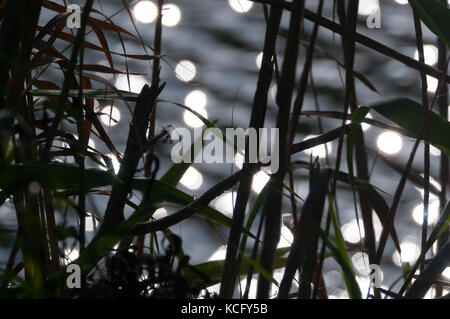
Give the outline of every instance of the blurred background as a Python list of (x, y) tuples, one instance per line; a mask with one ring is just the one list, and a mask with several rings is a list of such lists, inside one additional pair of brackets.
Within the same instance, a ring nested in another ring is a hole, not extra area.
[[(248, 127), (251, 107), (259, 70), (265, 30), (265, 20), (262, 5), (244, 0), (167, 0), (163, 8), (162, 61), (161, 79), (168, 83), (160, 98), (187, 105), (212, 121), (217, 119), (217, 126), (223, 129), (230, 127)], [(392, 96), (405, 96), (420, 102), (420, 72), (357, 44), (355, 70), (364, 75), (376, 89), (377, 93), (356, 79), (357, 104), (363, 105)], [(384, 44), (405, 55), (417, 59), (413, 19), (407, 0), (360, 0), (358, 32)], [(304, 103), (303, 111), (342, 111), (345, 88), (342, 80), (345, 72), (335, 61), (343, 61), (341, 36), (320, 27), (317, 44), (326, 54), (315, 52), (312, 74), (315, 90), (309, 88)], [(395, 249), (392, 239), (388, 240), (385, 257), (382, 262), (383, 276), (383, 289), (389, 287), (402, 274), (401, 263), (413, 263), (419, 255), (423, 204), (423, 189), (409, 182), (404, 192), (395, 223), (402, 249), (401, 256)], [(389, 205), (401, 175), (390, 167), (389, 163), (402, 167), (408, 159), (414, 140), (390, 131), (364, 124), (371, 176), (370, 182), (381, 190)], [(228, 229), (213, 227), (202, 218), (194, 216), (170, 229), (183, 238), (183, 248), (193, 264), (225, 258)], [(363, 295), (367, 293), (369, 284), (367, 255), (361, 251), (364, 228), (358, 229), (351, 191), (348, 185), (338, 183), (339, 218), (345, 240), (351, 248), (350, 255)], [(235, 164), (193, 164), (182, 178), (180, 188), (196, 197), (222, 179), (238, 169), (242, 163), (242, 156), (236, 156)], [(118, 150), (124, 152), (131, 115), (123, 102), (102, 100), (96, 104), (97, 111), (104, 113), (101, 119)], [(195, 116), (169, 103), (159, 103), (157, 111), (157, 130), (186, 127), (192, 130), (203, 125)], [(130, 76), (130, 88), (126, 75), (97, 74), (111, 82), (119, 89), (138, 93), (144, 84), (151, 82), (151, 63), (128, 59), (129, 71), (143, 74)], [(153, 1), (129, 1), (138, 30), (147, 44), (153, 45), (157, 7)], [(300, 141), (338, 127), (342, 121), (328, 117), (321, 117), (321, 129), (317, 115), (301, 116), (295, 141)], [(329, 257), (324, 263), (324, 277), (330, 298), (346, 298), (347, 294), (339, 266)], [(134, 34), (134, 27), (120, 0), (96, 2), (95, 8), (119, 25)], [(327, 165), (327, 156), (332, 164), (337, 145), (333, 142), (296, 155), (293, 160), (309, 161), (311, 155), (319, 157), (322, 165)], [(425, 63), (436, 66), (438, 56), (435, 37), (424, 25)], [(166, 143), (157, 145), (155, 152), (160, 161), (159, 177), (173, 164), (170, 154), (173, 145)], [(228, 191), (211, 204), (231, 218), (235, 193)], [(300, 168), (295, 171), (295, 191), (304, 199), (308, 193), (308, 170)], [(274, 80), (269, 98), (269, 105), (265, 127), (275, 127), (277, 108), (275, 103), (276, 85)], [(148, 48), (145, 53), (139, 40), (125, 36), (125, 49), (128, 54), (153, 54)], [(87, 202), (89, 210), (103, 214), (108, 197), (90, 195)], [(263, 171), (254, 177), (250, 206), (269, 178)], [(0, 209), (0, 220), (3, 225), (15, 227), (16, 217), (6, 204)], [(109, 65), (101, 52), (86, 50), (85, 59), (88, 64)], [(431, 228), (439, 215), (439, 199), (431, 193), (429, 222)], [(381, 29), (369, 29), (366, 25), (366, 18), (381, 9)], [(431, 177), (439, 177), (439, 151), (431, 147)], [(107, 40), (111, 51), (124, 52), (122, 44), (114, 32), (109, 32)], [(423, 143), (415, 158), (413, 168), (416, 174), (423, 172)], [(292, 239), (291, 231), (284, 225), (279, 247), (288, 247)], [(178, 207), (163, 204), (154, 217), (159, 218), (176, 211)], [(333, 21), (333, 1), (326, 0), (323, 16)], [(308, 41), (314, 24), (307, 20), (302, 30), (302, 39)], [(108, 148), (93, 136), (89, 143), (108, 155)], [(60, 70), (50, 68), (44, 77), (63, 80)], [(284, 39), (279, 37), (277, 48), (279, 64), (283, 61)], [(44, 25), (56, 13), (43, 9), (40, 25)], [(126, 71), (125, 59), (115, 56), (115, 69)], [(428, 76), (429, 94), (433, 97), (438, 81)], [(74, 216), (61, 214), (59, 222), (76, 223)], [(302, 46), (297, 76), (301, 72), (306, 51)], [(376, 236), (381, 234), (382, 225), (374, 213)], [(9, 250), (1, 249), (0, 262), (5, 265)], [(317, 1), (307, 0), (306, 7), (312, 11), (316, 11)], [(285, 11), (282, 22), (282, 31), (287, 30), (289, 16)], [(95, 225), (88, 219), (88, 236), (93, 237)], [(289, 200), (285, 200), (283, 211), (286, 215), (291, 214)], [(77, 258), (77, 247), (68, 250), (68, 258)], [(94, 33), (90, 33), (85, 40), (99, 43)], [(276, 270), (274, 279), (281, 280), (283, 270)], [(58, 42), (55, 47), (63, 50), (69, 43)], [(373, 112), (372, 118), (384, 122), (388, 121)], [(344, 151), (341, 169), (347, 171)], [(443, 274), (450, 280), (450, 267)], [(440, 190), (440, 185), (432, 179), (434, 187)], [(84, 1), (70, 1), (82, 5)], [(431, 290), (426, 297), (434, 297)], [(254, 245), (248, 240), (248, 249)], [(218, 291), (216, 285), (210, 291)], [(112, 157), (117, 168), (119, 163)], [(97, 88), (105, 88), (97, 83)]]

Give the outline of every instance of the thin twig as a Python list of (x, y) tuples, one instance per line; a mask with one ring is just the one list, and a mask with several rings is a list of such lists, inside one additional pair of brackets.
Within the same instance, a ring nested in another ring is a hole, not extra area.
[(208, 206), (211, 201), (222, 194), (236, 184), (242, 176), (242, 169), (212, 187), (201, 196), (179, 211), (168, 216), (154, 221), (137, 225), (131, 233), (133, 235), (140, 235), (162, 230), (174, 225), (192, 216), (192, 215)]
[[(155, 221), (138, 225), (133, 231), (133, 235), (140, 235), (165, 229), (178, 223), (183, 220), (188, 218), (198, 211), (207, 207), (211, 201), (236, 184), (241, 178), (244, 170), (239, 170), (231, 176), (215, 185), (196, 200), (180, 210), (168, 216)], [(337, 138), (341, 132), (341, 127), (317, 137), (313, 138), (294, 144), (292, 154), (294, 154), (331, 141)], [(258, 164), (251, 167), (253, 175), (259, 170), (260, 165)], [(346, 126), (345, 133), (350, 132), (350, 126)]]
[(165, 84), (159, 86), (159, 81), (157, 81), (150, 86), (145, 85), (140, 94), (136, 103), (132, 124), (130, 126), (126, 149), (122, 161), (118, 175), (118, 179), (114, 182), (111, 193), (111, 196), (106, 209), (104, 220), (97, 234), (100, 235), (120, 224), (124, 219), (124, 215), (123, 210), (127, 196), (131, 189), (132, 180), (135, 174), (139, 160), (143, 154), (146, 138), (145, 140), (146, 131), (148, 126), (149, 116), (156, 99), (163, 89)]

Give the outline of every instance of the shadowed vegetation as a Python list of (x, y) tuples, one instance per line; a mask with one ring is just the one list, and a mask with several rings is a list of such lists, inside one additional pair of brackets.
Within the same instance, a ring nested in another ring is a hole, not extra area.
[[(450, 265), (448, 185), (449, 187), (450, 124), (448, 120), (448, 47), (450, 43), (450, 11), (445, 0), (409, 0), (410, 32), (414, 34), (418, 57), (414, 59), (360, 32), (361, 22), (358, 16), (359, 0), (255, 0), (250, 3), (260, 8), (265, 24), (261, 60), (252, 101), (248, 104), (248, 128), (260, 129), (272, 125), (280, 130), (278, 144), (280, 166), (257, 195), (251, 195), (255, 175), (266, 172), (265, 164), (249, 162), (249, 138), (243, 150), (233, 149), (244, 157), (243, 167), (232, 174), (224, 167), (224, 179), (213, 178), (207, 189), (193, 195), (180, 187), (180, 181), (191, 167), (189, 163), (170, 164), (169, 170), (160, 164), (168, 158), (161, 148), (170, 142), (174, 127), (157, 127), (160, 109), (169, 104), (173, 113), (189, 112), (202, 121), (203, 128), (223, 129), (221, 119), (210, 120), (190, 105), (185, 105), (170, 96), (170, 86), (162, 71), (173, 72), (170, 52), (165, 53), (164, 0), (154, 1), (157, 9), (151, 37), (146, 25), (138, 26), (132, 10), (137, 1), (120, 0), (120, 12), (127, 18), (128, 26), (122, 26), (103, 9), (106, 1), (82, 0), (80, 28), (69, 29), (66, 21), (72, 17), (65, 0), (1, 0), (0, 8), (0, 205), (14, 216), (14, 227), (0, 221), (0, 246), (6, 253), (5, 263), (0, 265), (0, 298), (260, 298), (326, 299), (330, 297), (324, 274), (325, 262), (332, 260), (342, 277), (349, 298), (423, 298), (433, 288), (435, 298), (448, 298), (449, 283), (442, 274)], [(401, 255), (401, 246), (396, 223), (408, 182), (423, 190), (423, 221), (420, 227), (420, 255), (413, 264), (405, 263), (398, 281), (362, 289), (350, 253), (363, 251), (367, 265), (375, 265), (386, 271), (387, 247), (390, 243)], [(414, 72), (420, 87), (415, 96), (384, 97), (357, 65), (360, 47), (403, 65)], [(197, 217), (225, 240), (226, 257), (193, 264), (183, 249), (184, 242), (171, 230), (183, 222)], [(335, 63), (340, 72), (342, 88), (332, 88), (342, 101), (336, 110), (319, 110), (320, 92), (314, 81), (313, 70), (319, 57)], [(368, 147), (364, 124), (399, 134), (414, 141), (408, 157), (395, 159)], [(117, 106), (131, 116), (120, 146), (109, 130), (115, 115), (102, 113), (99, 105)], [(360, 243), (349, 243), (343, 236), (339, 205), (349, 201), (358, 225)], [(372, 171), (377, 160), (385, 164), (396, 190), (391, 194), (373, 180)], [(423, 32), (432, 31), (438, 50), (437, 66), (425, 64)], [(212, 203), (229, 190), (235, 197), (232, 215), (227, 215)], [(67, 285), (67, 268), (71, 263), (80, 266), (80, 288), (70, 289)], [(439, 152), (439, 187), (432, 183), (431, 146)], [(429, 223), (430, 196), (438, 197), (440, 212), (435, 224)], [(379, 102), (360, 103), (360, 87), (379, 95)], [(137, 92), (131, 89), (134, 76), (148, 75), (149, 83)], [(216, 40), (247, 49), (252, 48), (225, 34), (217, 34)], [(278, 247), (283, 226), (291, 232), (293, 240), (289, 247)], [(297, 140), (313, 122), (317, 123), (314, 137)], [(109, 76), (124, 76), (128, 91), (118, 87)], [(413, 165), (420, 147), (424, 148), (420, 170)], [(87, 63), (91, 55), (101, 56), (106, 65)], [(175, 208), (167, 217), (158, 215), (159, 209), (168, 206)], [(332, 32), (334, 38), (323, 48), (323, 32)], [(434, 93), (429, 91), (427, 78), (434, 78), (438, 84)], [(132, 64), (146, 62), (147, 68), (133, 73)], [(314, 96), (315, 110), (306, 107), (307, 94)], [(271, 87), (276, 83), (275, 108), (270, 105)], [(324, 147), (326, 155), (319, 159), (312, 150)], [(377, 235), (374, 216), (382, 223), (381, 234)], [(333, 129), (324, 130), (323, 122), (332, 119)], [(304, 172), (300, 192), (298, 171)], [(298, 158), (299, 154), (312, 154), (308, 160)], [(192, 160), (201, 152), (193, 146)], [(326, 8), (332, 8), (332, 17), (324, 14)], [(336, 147), (332, 153), (327, 148), (332, 141)], [(282, 276), (276, 279), (275, 272), (282, 270)], [(94, 203), (101, 196), (104, 205)]]

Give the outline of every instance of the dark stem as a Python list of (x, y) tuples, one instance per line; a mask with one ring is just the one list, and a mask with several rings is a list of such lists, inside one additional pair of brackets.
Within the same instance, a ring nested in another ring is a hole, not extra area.
[[(249, 161), (249, 142), (247, 138), (246, 142), (245, 161), (243, 168), (243, 173), (239, 184), (228, 244), (220, 292), (220, 298), (230, 298), (232, 297), (237, 269), (237, 253), (244, 220), (245, 218), (245, 212), (249, 196), (253, 178)], [(278, 6), (272, 6), (268, 23), (267, 22), (266, 32), (261, 69), (259, 73), (258, 85), (256, 90), (252, 107), (252, 111), (249, 128), (254, 128), (258, 131), (263, 126), (267, 107), (267, 103), (268, 93), (272, 79), (274, 66), (274, 58), (277, 35), (282, 13), (282, 8)]]
[(413, 299), (422, 299), (435, 281), (438, 277), (446, 268), (450, 266), (450, 242), (447, 242), (445, 245), (429, 263), (419, 276), (414, 282), (405, 295), (406, 298)]
[(143, 154), (145, 147), (146, 138), (145, 138), (149, 120), (149, 116), (156, 100), (166, 84), (159, 86), (159, 81), (155, 81), (151, 87), (145, 85), (140, 94), (136, 103), (132, 122), (130, 126), (126, 149), (121, 164), (118, 175), (118, 179), (114, 182), (109, 200), (106, 208), (104, 220), (97, 234), (97, 237), (114, 228), (124, 221), (124, 214), (123, 210), (128, 195), (131, 189), (131, 185), (137, 168), (138, 163)]
[[(439, 179), (441, 187), (439, 197), (440, 207), (440, 211), (443, 211), (447, 201), (447, 193), (449, 178), (449, 160), (447, 155), (442, 152), (440, 158), (440, 174)], [(437, 101), (440, 115), (447, 119), (448, 119), (448, 86), (443, 84), (438, 91), (437, 96), (438, 96)], [(438, 59), (438, 68), (443, 74), (447, 74), (447, 48), (445, 43), (438, 38), (438, 48), (439, 52)], [(438, 241), (438, 250), (442, 248), (449, 239), (449, 231), (448, 227), (444, 234), (442, 234)], [(443, 288), (439, 285), (436, 289), (436, 296), (438, 297), (442, 296)], [(442, 5), (448, 6), (447, 0), (441, 0)]]
[[(421, 246), (422, 254), (426, 248), (427, 235), (428, 219), (429, 196), (430, 190), (429, 183), (430, 175), (430, 146), (426, 141), (424, 144), (424, 182), (423, 219), (422, 227)], [(429, 124), (428, 115), (429, 109), (426, 74), (422, 71), (420, 72), (421, 84), (422, 102), (424, 109), (425, 126), (424, 133), (425, 140), (429, 140)], [(419, 62), (425, 63), (423, 43), (421, 23), (419, 16), (414, 7), (412, 7), (416, 37), (416, 43), (418, 52)], [(420, 270), (423, 271), (424, 267), (422, 263)]]
[[(381, 54), (396, 60), (410, 67), (419, 71), (422, 70), (426, 72), (426, 74), (438, 79), (442, 77), (442, 72), (435, 68), (426, 64), (420, 62), (412, 58), (402, 54), (385, 45), (357, 32), (355, 34), (355, 41)], [(321, 26), (343, 36), (347, 31), (340, 25), (323, 17), (319, 17), (314, 13), (305, 8), (304, 18), (313, 22), (318, 21)], [(287, 10), (292, 11), (292, 3), (281, 0), (249, 0), (252, 1), (262, 3), (280, 4)], [(450, 84), (450, 77), (447, 76), (446, 82)]]
[[(265, 228), (261, 258), (261, 265), (269, 274), (273, 274), (273, 258), (276, 247), (280, 237), (281, 219), (282, 189), (284, 178), (288, 168), (288, 164), (290, 153), (290, 146), (288, 143), (288, 128), (291, 105), (291, 101), (294, 87), (299, 45), (298, 46), (301, 23), (303, 19), (304, 5), (305, 0), (295, 0), (293, 4), (285, 53), (285, 57), (280, 77), (276, 100), (279, 108), (277, 122), (277, 127), (279, 130), (279, 145), (280, 163), (278, 171), (270, 177), (268, 193), (265, 201), (263, 213), (266, 217)], [(271, 284), (265, 277), (260, 275), (258, 281), (257, 298), (261, 299), (265, 299), (269, 298)]]

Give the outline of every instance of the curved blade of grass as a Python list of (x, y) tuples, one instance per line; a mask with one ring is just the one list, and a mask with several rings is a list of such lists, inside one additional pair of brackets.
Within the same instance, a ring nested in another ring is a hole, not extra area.
[(353, 114), (352, 120), (350, 125), (351, 129), (349, 134), (347, 136), (347, 162), (349, 174), (350, 182), (352, 189), (355, 198), (354, 168), (353, 170), (353, 151), (357, 130), (360, 126), (362, 122), (370, 110), (370, 108), (364, 106), (357, 109)]
[(202, 140), (203, 142), (203, 136), (204, 130), (201, 136), (199, 136), (195, 142), (191, 145), (188, 151), (191, 155), (190, 162), (182, 162), (171, 166), (161, 179), (161, 181), (173, 186), (177, 185), (185, 173), (194, 161), (196, 157), (200, 152), (203, 148), (196, 148), (193, 146), (200, 142), (203, 146)]
[[(264, 202), (265, 197), (269, 186), (266, 184), (256, 199), (251, 211), (247, 220), (246, 227), (246, 229), (250, 230), (254, 221)], [(237, 261), (238, 269), (239, 269), (241, 264), (244, 257), (244, 253), (247, 242), (247, 238), (248, 238), (247, 234), (244, 234), (241, 243), (239, 251), (238, 262)]]
[(360, 288), (356, 280), (354, 272), (352, 268), (350, 259), (349, 259), (345, 245), (344, 239), (335, 214), (334, 207), (334, 202), (333, 198), (331, 194), (329, 194), (329, 212), (332, 223), (334, 230), (335, 236), (336, 246), (333, 245), (328, 238), (328, 236), (319, 228), (322, 239), (326, 242), (329, 248), (335, 259), (340, 265), (343, 271), (344, 279), (350, 298), (355, 299), (362, 299)]
[(358, 225), (358, 229), (360, 237), (362, 237), (360, 231), (359, 232), (360, 226), (358, 214), (358, 207), (357, 203), (355, 186), (353, 166), (353, 150), (357, 133), (358, 133), (361, 123), (369, 111), (370, 109), (366, 107), (361, 107), (355, 111), (352, 117), (352, 121), (350, 127), (350, 132), (347, 137), (347, 162), (349, 173), (350, 182), (352, 191), (354, 208), (355, 208), (355, 212), (356, 220)]
[[(128, 101), (135, 102), (140, 94), (121, 90), (95, 89), (90, 90), (83, 90), (83, 96), (87, 98), (110, 99), (124, 99)], [(157, 103), (169, 103), (182, 108), (188, 111), (194, 115), (202, 121), (207, 128), (212, 128), (217, 129), (213, 122), (210, 121), (203, 116), (199, 113), (191, 108), (183, 104), (175, 102), (162, 99), (157, 99)], [(61, 90), (30, 90), (29, 94), (33, 96), (46, 97), (56, 97), (60, 95)], [(234, 148), (234, 149), (242, 154), (242, 151), (238, 150), (232, 141), (226, 138), (225, 134), (221, 134), (223, 135), (223, 141)], [(69, 90), (68, 97), (78, 97), (79, 95), (78, 90)]]
[[(381, 101), (377, 103), (369, 105), (369, 107), (388, 119), (416, 136), (419, 136), (423, 121), (424, 110), (422, 105), (412, 100), (405, 98), (398, 97)], [(450, 123), (440, 115), (430, 110), (429, 115), (429, 143), (436, 147), (448, 155), (450, 155)]]
[[(155, 58), (155, 56), (151, 55), (126, 54), (118, 52), (111, 51), (111, 54), (116, 55), (127, 58), (135, 59), (140, 60), (151, 60)], [(73, 43), (75, 40), (75, 36), (69, 33), (63, 32), (59, 32), (57, 35), (58, 38), (67, 42)], [(99, 46), (91, 42), (87, 41), (84, 42), (86, 50), (87, 49), (89, 49), (101, 52), (103, 52), (103, 49)], [(37, 27), (38, 32), (43, 30), (43, 28), (39, 26), (37, 26)], [(133, 73), (128, 73), (131, 74)]]
[[(415, 136), (419, 135), (423, 120), (423, 106), (416, 102), (407, 98), (398, 97), (385, 100), (366, 106), (362, 106), (355, 111), (352, 120), (352, 129), (348, 136), (347, 155), (352, 154), (355, 134), (355, 128), (360, 125), (369, 110), (374, 110), (389, 120), (411, 133)], [(429, 141), (427, 141), (446, 154), (450, 156), (450, 123), (441, 116), (434, 112), (430, 111), (429, 118), (430, 124)], [(353, 173), (352, 157), (348, 155), (348, 164), (349, 172)]]
[[(61, 163), (50, 163), (46, 164), (42, 163), (27, 163), (19, 165), (9, 165), (0, 169), (2, 173), (0, 177), (0, 188), (4, 190), (10, 186), (17, 183), (35, 181), (43, 186), (55, 189), (77, 189), (79, 181), (79, 169), (76, 165)], [(94, 169), (86, 169), (86, 189), (104, 186), (112, 184), (115, 178), (110, 172)]]
[(346, 262), (339, 251), (331, 242), (323, 230), (319, 228), (320, 237), (325, 241), (327, 245), (330, 250), (333, 257), (338, 263), (340, 265), (343, 272), (345, 282), (350, 298), (356, 299), (360, 299), (362, 298), (360, 289), (355, 277), (353, 270), (350, 265)]
[[(79, 186), (79, 168), (75, 165), (60, 163), (51, 163), (47, 164), (39, 163), (30, 163), (19, 165), (9, 165), (0, 169), (2, 173), (0, 177), (0, 188), (5, 192), (4, 197), (6, 198), (8, 190), (14, 184), (19, 183), (35, 181), (43, 186), (54, 189), (69, 190), (76, 190)], [(151, 196), (152, 202), (159, 203), (164, 201), (181, 205), (187, 205), (195, 199), (186, 193), (162, 181), (155, 180)], [(99, 187), (112, 185), (116, 177), (110, 172), (97, 169), (87, 169), (86, 172), (85, 182), (86, 190)], [(222, 213), (209, 206), (197, 212), (202, 216), (215, 223), (228, 227), (231, 225), (231, 219)], [(146, 191), (148, 187), (148, 179), (140, 178), (135, 178), (133, 182), (133, 188), (142, 192)], [(244, 231), (254, 239), (254, 235), (247, 230)]]
[[(375, 188), (368, 184), (367, 187), (370, 197), (371, 204), (381, 223), (383, 225), (389, 213), (389, 207), (383, 197), (378, 192)], [(399, 253), (401, 252), (400, 244), (395, 227), (393, 227), (391, 232), (391, 236), (394, 242), (396, 248)]]
[[(246, 225), (246, 229), (251, 229), (253, 223), (264, 201), (265, 195), (266, 197), (267, 190), (269, 186), (270, 185), (266, 184), (256, 199), (248, 218), (247, 221)], [(246, 244), (247, 239), (247, 235), (244, 235), (241, 244), (240, 250), (242, 254), (243, 254)]]
[(450, 9), (449, 9), (438, 1), (436, 0), (408, 0), (411, 5), (416, 9), (419, 14), (421, 19), (433, 33), (434, 33), (450, 48)]

